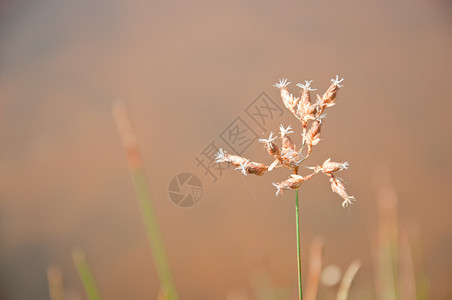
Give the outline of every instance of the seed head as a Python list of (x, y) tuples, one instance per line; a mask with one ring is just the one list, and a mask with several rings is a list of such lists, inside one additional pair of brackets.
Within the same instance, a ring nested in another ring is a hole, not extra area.
[(321, 167), (317, 167), (319, 170), (328, 175), (329, 175), (334, 172), (339, 171), (341, 171), (345, 169), (348, 169), (349, 163), (347, 162), (341, 163), (335, 162), (331, 162), (331, 158), (330, 158), (326, 160)]
[(241, 173), (244, 175), (252, 174), (260, 176), (264, 175), (265, 171), (267, 171), (268, 169), (269, 168), (265, 165), (260, 163), (247, 161), (246, 162), (242, 162), (239, 167), (235, 168), (235, 170), (239, 170), (243, 172)]
[(261, 163), (255, 162), (250, 162), (247, 167), (247, 172), (248, 174), (252, 174), (260, 176), (264, 175), (264, 174), (268, 169), (269, 168), (265, 165)]
[(345, 79), (339, 79), (339, 78), (336, 74), (336, 78), (331, 80), (332, 83), (328, 89), (323, 95), (321, 98), (317, 95), (318, 101), (318, 113), (321, 114), (325, 108), (330, 107), (335, 105), (336, 101), (337, 92), (339, 88), (343, 87), (343, 85), (338, 84), (340, 83)]
[(311, 106), (311, 102), (310, 91), (315, 91), (315, 89), (313, 89), (309, 86), (312, 81), (304, 81), (306, 82), (304, 85), (299, 83), (299, 84), (296, 85), (303, 88), (303, 89), (300, 101), (299, 102), (299, 107), (298, 109), (302, 108), (303, 112), (307, 113), (309, 109), (309, 106)]
[(325, 93), (321, 96), (317, 95), (317, 102), (312, 103), (310, 92), (316, 90), (311, 87), (312, 80), (296, 84), (302, 89), (301, 98), (294, 97), (287, 88), (290, 83), (287, 79), (283, 78), (278, 81), (274, 86), (280, 89), (281, 98), (284, 104), (295, 116), (301, 123), (303, 129), (302, 136), (303, 140), (301, 146), (298, 150), (289, 134), (294, 133), (290, 125), (286, 128), (282, 125), (280, 126), (281, 150), (275, 142), (277, 138), (272, 131), (267, 139), (259, 139), (264, 145), (269, 154), (274, 157), (274, 160), (268, 167), (264, 164), (250, 161), (249, 159), (236, 155), (230, 155), (221, 148), (215, 158), (217, 163), (223, 162), (227, 162), (236, 166), (235, 170), (240, 170), (243, 175), (254, 174), (260, 176), (266, 172), (272, 170), (280, 165), (290, 169), (293, 173), (289, 178), (284, 181), (272, 184), (277, 188), (276, 195), (282, 194), (284, 190), (297, 189), (306, 181), (321, 172), (330, 177), (331, 187), (334, 192), (341, 196), (344, 200), (342, 204), (345, 207), (349, 205), (354, 201), (354, 197), (348, 195), (343, 184), (340, 179), (335, 177), (334, 173), (348, 168), (348, 163), (333, 162), (329, 158), (320, 165), (305, 168), (313, 170), (311, 174), (304, 176), (297, 174), (301, 165), (309, 156), (312, 151), (313, 147), (319, 143), (322, 124), (322, 120), (327, 116), (323, 113), (326, 108), (335, 105), (336, 101), (337, 92), (342, 86), (340, 83), (344, 80), (337, 77), (331, 80), (331, 84)]
[(301, 186), (303, 182), (309, 180), (314, 174), (309, 175), (305, 177), (304, 177), (300, 175), (292, 174), (288, 179), (282, 182), (278, 183), (273, 183), (271, 184), (277, 188), (276, 197), (279, 193), (283, 193), (283, 190), (293, 189), (297, 189)]
[(293, 149), (289, 148), (284, 148), (282, 152), (281, 153), (280, 161), (282, 165), (286, 167), (295, 171), (297, 171), (300, 165), (303, 161), (304, 159), (302, 153), (298, 152)]
[(316, 106), (315, 106), (311, 104), (311, 100), (310, 91), (315, 91), (316, 89), (311, 88), (310, 83), (311, 85), (312, 80), (310, 81), (305, 81), (305, 84), (298, 83), (297, 86), (303, 89), (302, 92), (301, 98), (298, 104), (298, 109), (297, 107), (296, 115), (297, 117), (302, 123), (303, 128), (307, 128), (308, 124), (309, 121), (315, 119)]
[(289, 148), (295, 150), (295, 147), (293, 142), (289, 136), (288, 135), (288, 134), (293, 133), (292, 129), (290, 125), (286, 128), (285, 129), (283, 125), (280, 125), (280, 131), (282, 142), (283, 151), (285, 150), (283, 149)]
[(319, 143), (320, 139), (321, 126), (322, 124), (321, 120), (315, 120), (311, 126), (308, 132), (304, 137), (306, 143), (308, 147), (308, 156), (311, 152), (313, 147)]
[(240, 165), (245, 163), (246, 162), (249, 160), (243, 157), (226, 153), (226, 151), (220, 148), (215, 158), (216, 159), (216, 163), (224, 162), (228, 162), (236, 166), (240, 166)]
[(287, 86), (291, 83), (286, 80), (288, 79), (280, 79), (280, 81), (274, 85), (276, 87), (280, 89), (280, 91), (281, 97), (285, 106), (294, 114), (296, 114), (296, 113), (295, 109), (297, 105), (300, 98), (297, 98), (290, 94), (287, 88)]
[(269, 138), (267, 139), (259, 139), (259, 142), (265, 143), (265, 146), (269, 154), (273, 156), (274, 157), (279, 157), (280, 155), (280, 150), (276, 144), (275, 145), (274, 140), (278, 137), (273, 137), (273, 132), (271, 132)]
[(268, 167), (261, 163), (246, 161), (247, 162), (242, 162), (239, 167), (235, 168), (235, 170), (241, 170), (241, 171), (243, 175), (247, 176), (247, 174), (252, 174), (256, 175), (261, 176), (268, 170)]
[(351, 196), (348, 195), (343, 184), (340, 179), (331, 174), (330, 179), (332, 191), (336, 193), (344, 199), (344, 200), (342, 204), (343, 207), (347, 207), (348, 205), (352, 204), (352, 201), (355, 201), (355, 197)]

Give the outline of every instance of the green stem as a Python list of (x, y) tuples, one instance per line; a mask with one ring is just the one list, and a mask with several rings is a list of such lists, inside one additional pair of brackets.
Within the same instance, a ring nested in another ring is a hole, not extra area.
[(113, 114), (118, 128), (119, 134), (127, 156), (128, 163), (139, 204), (139, 207), (146, 230), (150, 246), (161, 285), (161, 295), (164, 300), (177, 300), (179, 299), (174, 281), (171, 272), (169, 260), (167, 256), (163, 240), (161, 235), (157, 218), (151, 197), (150, 191), (136, 138), (126, 111), (123, 105), (117, 104), (113, 106)]
[(301, 250), (300, 235), (300, 231), (299, 210), (299, 205), (298, 192), (298, 188), (296, 191), (296, 224), (297, 244), (297, 256), (298, 276), (298, 283), (299, 299), (301, 300), (303, 299), (302, 292), (302, 284), (301, 263)]
[(151, 199), (149, 188), (144, 170), (141, 168), (136, 169), (132, 169), (132, 177), (135, 187), (143, 220), (145, 225), (155, 264), (160, 281), (165, 300), (177, 300), (178, 296), (175, 284), (171, 272), (170, 264), (166, 252), (163, 240), (161, 236), (154, 208)]
[(75, 248), (72, 253), (73, 260), (79, 274), (88, 297), (91, 300), (101, 300), (101, 298), (95, 281), (88, 263), (86, 259), (84, 251), (79, 248)]

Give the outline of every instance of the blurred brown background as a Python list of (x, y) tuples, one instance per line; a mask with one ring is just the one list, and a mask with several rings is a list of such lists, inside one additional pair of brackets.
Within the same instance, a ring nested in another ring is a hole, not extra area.
[[(244, 177), (230, 169), (214, 183), (196, 164), (195, 158), (213, 140), (223, 147), (219, 135), (238, 115), (246, 119), (244, 109), (263, 91), (282, 107), (277, 88), (271, 87), (279, 77), (288, 77), (295, 94), (295, 83), (311, 79), (321, 94), (328, 86), (330, 78), (337, 74), (346, 78), (336, 106), (329, 110), (320, 145), (306, 164), (314, 165), (329, 157), (352, 164), (350, 170), (341, 174), (358, 203), (347, 210), (340, 207), (341, 199), (331, 192), (327, 178), (318, 177), (301, 188), (303, 253), (307, 255), (312, 238), (322, 234), (326, 239), (325, 263), (345, 268), (355, 257), (364, 261), (353, 288), (354, 299), (374, 299), (374, 272), (373, 259), (377, 225), (377, 195), (381, 187), (391, 185), (397, 193), (401, 220), (419, 227), (427, 273), (431, 283), (432, 299), (450, 299), (452, 293), (451, 166), (452, 141), (451, 136), (452, 24), (450, 3), (444, 0), (382, 1), (223, 1), (113, 1), (101, 0), (59, 1), (51, 0), (33, 1), (0, 1), (0, 299), (48, 299), (46, 268), (53, 263), (61, 268), (67, 293), (86, 299), (70, 255), (73, 246), (84, 247), (104, 299), (156, 299), (158, 282), (124, 154), (110, 108), (117, 98), (125, 102), (142, 150), (156, 208), (181, 299), (232, 299), (232, 294), (252, 294), (253, 262), (263, 255), (265, 268), (274, 287), (296, 291), (296, 251), (293, 191), (277, 198), (271, 183), (286, 178), (287, 172), (280, 169), (263, 177)], [(181, 208), (170, 202), (167, 192), (169, 181), (180, 172), (193, 172), (203, 181), (204, 191), (201, 201), (191, 208)], [(253, 143), (244, 155), (258, 161), (272, 162), (259, 143)], [(296, 125), (294, 118), (287, 112), (268, 127), (275, 132), (280, 123)], [(256, 130), (260, 138), (268, 135), (268, 131)]]

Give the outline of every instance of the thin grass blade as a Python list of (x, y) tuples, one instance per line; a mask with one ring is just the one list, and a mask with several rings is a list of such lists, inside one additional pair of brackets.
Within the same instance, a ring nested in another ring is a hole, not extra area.
[(89, 299), (92, 300), (101, 300), (101, 298), (96, 284), (90, 268), (83, 250), (79, 248), (77, 248), (72, 251), (72, 255), (73, 261), (76, 267), (83, 284), (85, 290)]
[(125, 108), (121, 104), (116, 104), (113, 108), (113, 112), (123, 146), (125, 149), (129, 167), (139, 204), (139, 208), (143, 219), (156, 268), (160, 280), (162, 293), (165, 300), (177, 300), (178, 296), (175, 284), (172, 275), (169, 261), (167, 256), (156, 215), (155, 210), (152, 203), (149, 186), (147, 182), (145, 171), (143, 166), (138, 144)]

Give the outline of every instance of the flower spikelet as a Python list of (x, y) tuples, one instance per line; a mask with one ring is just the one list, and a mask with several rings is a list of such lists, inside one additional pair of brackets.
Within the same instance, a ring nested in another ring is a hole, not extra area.
[(320, 114), (323, 112), (325, 108), (330, 107), (335, 105), (336, 101), (337, 92), (343, 85), (338, 84), (341, 83), (344, 79), (339, 80), (339, 76), (338, 78), (337, 74), (335, 79), (331, 79), (331, 84), (327, 91), (324, 93), (322, 97), (318, 96), (318, 113)]
[(257, 175), (260, 176), (264, 175), (264, 174), (268, 169), (268, 167), (261, 163), (255, 162), (247, 162), (235, 169), (240, 169), (244, 175), (251, 174)]
[(290, 125), (286, 128), (285, 129), (283, 125), (280, 125), (280, 131), (282, 142), (282, 146), (283, 150), (289, 148), (295, 150), (295, 146), (292, 140), (288, 135), (288, 134), (293, 133), (292, 129)]
[(308, 155), (311, 153), (313, 146), (317, 145), (320, 141), (320, 137), (321, 127), (322, 123), (321, 120), (315, 120), (313, 124), (311, 126), (308, 132), (304, 137), (306, 143), (308, 147)]
[(345, 207), (349, 206), (355, 199), (353, 196), (349, 196), (343, 184), (339, 178), (337, 178), (333, 175), (331, 175), (330, 179), (332, 191), (336, 193), (344, 199), (342, 206)]
[(297, 105), (300, 98), (297, 98), (290, 94), (287, 87), (290, 83), (285, 79), (284, 78), (279, 80), (279, 82), (274, 85), (276, 87), (280, 89), (280, 91), (281, 97), (285, 106), (295, 115), (296, 115), (296, 113), (295, 109)]
[(282, 182), (278, 183), (273, 183), (273, 184), (277, 189), (276, 195), (280, 194), (278, 193), (283, 193), (283, 190), (296, 189), (298, 189), (303, 183), (311, 178), (314, 174), (309, 175), (305, 177), (304, 177), (300, 175), (292, 174), (288, 179)]
[(311, 99), (310, 92), (315, 91), (311, 86), (312, 80), (304, 83), (298, 83), (297, 86), (302, 89), (300, 98), (295, 97), (289, 92), (288, 85), (291, 83), (285, 78), (279, 80), (274, 86), (280, 89), (281, 99), (286, 108), (290, 110), (301, 123), (302, 132), (301, 134), (302, 140), (301, 147), (297, 149), (294, 141), (289, 135), (295, 131), (291, 125), (285, 127), (280, 125), (280, 147), (277, 143), (278, 137), (271, 132), (268, 138), (262, 138), (258, 141), (263, 143), (266, 150), (273, 157), (273, 161), (269, 166), (259, 162), (254, 162), (244, 157), (236, 155), (231, 155), (221, 148), (215, 158), (217, 163), (226, 162), (236, 166), (235, 170), (240, 170), (243, 175), (253, 174), (260, 176), (273, 169), (280, 166), (290, 169), (292, 173), (289, 178), (281, 182), (272, 183), (276, 188), (276, 195), (282, 194), (284, 190), (297, 189), (306, 181), (310, 179), (318, 173), (322, 173), (326, 175), (330, 178), (331, 188), (333, 192), (338, 194), (343, 200), (342, 206), (345, 207), (353, 203), (355, 199), (353, 196), (349, 196), (341, 179), (335, 176), (335, 173), (348, 169), (349, 164), (346, 162), (333, 162), (330, 157), (321, 164), (314, 167), (303, 166), (312, 170), (312, 173), (305, 176), (298, 174), (300, 168), (311, 154), (313, 147), (320, 142), (320, 135), (323, 124), (323, 120), (326, 116), (324, 110), (336, 104), (337, 91), (343, 86), (341, 84), (343, 80), (336, 76), (336, 78), (331, 80), (331, 84), (325, 93), (321, 96), (317, 95), (317, 102), (313, 103)]
[(311, 100), (310, 91), (315, 91), (316, 89), (311, 88), (310, 83), (311, 85), (312, 80), (310, 81), (305, 81), (305, 84), (298, 83), (297, 86), (303, 89), (301, 97), (299, 102), (296, 114), (297, 118), (302, 122), (303, 129), (307, 127), (309, 121), (315, 119), (316, 107), (316, 106), (311, 104)]
[(271, 132), (269, 138), (267, 139), (259, 139), (259, 142), (265, 143), (265, 146), (269, 154), (277, 158), (280, 157), (280, 150), (278, 146), (274, 143), (274, 140), (278, 137), (273, 137), (273, 132)]
[(215, 158), (216, 159), (216, 163), (224, 162), (228, 162), (236, 166), (239, 166), (244, 163), (248, 161), (249, 160), (245, 158), (240, 156), (228, 154), (226, 151), (220, 148)]
[(326, 160), (321, 167), (316, 167), (325, 174), (329, 175), (333, 173), (334, 172), (341, 171), (345, 169), (348, 169), (349, 163), (347, 162), (342, 163), (334, 162), (331, 161), (331, 158), (330, 158)]

